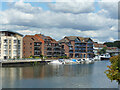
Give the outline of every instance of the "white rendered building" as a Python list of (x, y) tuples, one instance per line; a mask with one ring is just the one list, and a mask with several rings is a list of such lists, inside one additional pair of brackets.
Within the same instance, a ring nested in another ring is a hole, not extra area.
[(9, 59), (22, 58), (22, 54), (23, 46), (22, 48), (23, 44), (23, 35), (20, 34), (12, 31), (0, 31), (0, 59)]

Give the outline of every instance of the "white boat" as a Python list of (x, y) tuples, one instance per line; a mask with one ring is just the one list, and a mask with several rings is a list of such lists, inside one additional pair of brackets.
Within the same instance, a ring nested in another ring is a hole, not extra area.
[(85, 63), (85, 59), (83, 58), (81, 58), (77, 60), (77, 63), (83, 63), (81, 64)]
[(86, 58), (85, 61), (86, 64), (93, 63), (94, 63), (94, 60), (91, 58)]
[(64, 64), (64, 62), (60, 62), (59, 60), (54, 60), (49, 63), (50, 64)]
[(93, 58), (95, 59), (93, 60), (109, 60), (110, 56), (111, 58), (110, 54), (106, 53), (107, 54), (97, 55)]
[(95, 61), (99, 61), (100, 59), (100, 55), (96, 55), (94, 58)]
[(88, 63), (93, 63), (95, 61), (91, 58), (80, 58), (82, 59), (78, 59), (77, 62), (80, 63), (85, 64), (83, 63), (90, 64)]
[(65, 60), (64, 63), (67, 64), (73, 64), (75, 62), (73, 61), (69, 59), (70, 60)]

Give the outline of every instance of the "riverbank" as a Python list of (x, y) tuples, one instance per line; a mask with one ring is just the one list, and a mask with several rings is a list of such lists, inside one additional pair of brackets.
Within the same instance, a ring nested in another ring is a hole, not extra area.
[(24, 66), (28, 65), (26, 66), (32, 65), (41, 64), (45, 64), (51, 62), (51, 60), (44, 60), (38, 59), (40, 60), (2, 60), (1, 65), (2, 63), (2, 67), (6, 66), (4, 67), (9, 66)]

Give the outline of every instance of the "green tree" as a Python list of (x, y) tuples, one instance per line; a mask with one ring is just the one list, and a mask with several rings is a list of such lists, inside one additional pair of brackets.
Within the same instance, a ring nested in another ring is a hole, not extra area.
[(105, 71), (105, 72), (107, 76), (111, 81), (116, 80), (118, 82), (119, 90), (120, 90), (120, 53), (118, 56), (114, 56), (110, 58), (111, 65), (106, 67), (110, 68), (109, 69)]
[(118, 47), (120, 50), (120, 41), (116, 41), (112, 42), (106, 42), (103, 44), (108, 46), (106, 47)]
[(107, 49), (107, 47), (105, 47), (98, 52), (101, 54), (105, 54)]

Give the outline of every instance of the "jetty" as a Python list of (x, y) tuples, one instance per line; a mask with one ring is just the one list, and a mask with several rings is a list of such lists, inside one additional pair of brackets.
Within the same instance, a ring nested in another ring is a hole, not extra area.
[(31, 65), (42, 64), (46, 64), (52, 61), (50, 60), (43, 60), (39, 59), (35, 60), (34, 59), (32, 60), (1, 60), (0, 62), (2, 65), (3, 66), (22, 66)]

